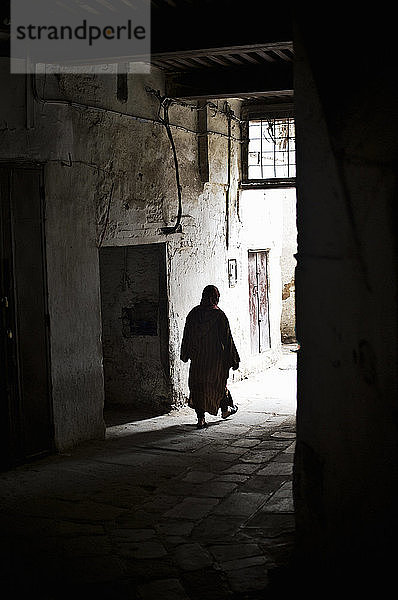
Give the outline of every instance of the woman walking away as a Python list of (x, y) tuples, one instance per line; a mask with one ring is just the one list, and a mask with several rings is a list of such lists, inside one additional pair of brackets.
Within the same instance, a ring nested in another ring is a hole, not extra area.
[(240, 358), (234, 343), (227, 316), (218, 306), (220, 294), (216, 286), (208, 285), (203, 290), (200, 304), (192, 309), (187, 316), (182, 341), (180, 358), (184, 362), (191, 361), (188, 382), (190, 393), (189, 406), (195, 409), (198, 420), (197, 428), (206, 427), (205, 412), (216, 416), (221, 407), (221, 416), (225, 419), (238, 411), (236, 406), (229, 406), (226, 391), (226, 385), (230, 368), (236, 370), (239, 366)]

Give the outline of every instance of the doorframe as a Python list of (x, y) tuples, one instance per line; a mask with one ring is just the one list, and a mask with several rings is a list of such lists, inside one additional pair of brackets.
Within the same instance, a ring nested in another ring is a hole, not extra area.
[[(53, 395), (51, 369), (51, 346), (47, 258), (46, 245), (46, 209), (45, 186), (45, 163), (25, 160), (5, 161), (0, 161), (0, 169), (6, 170), (8, 178), (8, 201), (10, 222), (9, 226), (10, 232), (10, 252), (12, 261), (11, 269), (13, 300), (13, 312), (12, 317), (15, 333), (15, 359), (16, 363), (15, 400), (15, 409), (12, 413), (8, 396), (6, 401), (8, 442), (6, 449), (8, 455), (3, 457), (1, 464), (8, 468), (51, 454), (55, 451), (55, 433), (53, 403)], [(43, 280), (43, 295), (45, 351), (47, 390), (47, 404), (49, 423), (48, 447), (33, 454), (26, 454), (23, 433), (21, 400), (20, 355), (20, 342), (18, 316), (16, 304), (18, 290), (15, 275), (15, 235), (13, 219), (13, 208), (11, 193), (11, 176), (13, 171), (23, 169), (36, 171), (39, 177), (40, 228), (41, 265)], [(5, 371), (5, 386), (6, 392), (9, 384), (9, 374)], [(12, 417), (16, 418), (16, 423), (11, 422)]]

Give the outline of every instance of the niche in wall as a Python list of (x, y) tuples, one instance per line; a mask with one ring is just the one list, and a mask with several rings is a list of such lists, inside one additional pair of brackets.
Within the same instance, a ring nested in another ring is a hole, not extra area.
[(168, 409), (170, 404), (169, 390), (168, 343), (166, 278), (165, 244), (149, 244), (139, 246), (105, 247), (100, 250), (101, 299), (102, 311), (102, 337), (105, 391), (105, 407), (128, 406), (135, 408), (145, 408), (160, 412)]

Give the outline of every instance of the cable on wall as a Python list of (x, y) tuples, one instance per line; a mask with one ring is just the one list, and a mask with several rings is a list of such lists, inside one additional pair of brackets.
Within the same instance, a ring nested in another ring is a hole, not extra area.
[(174, 141), (170, 127), (168, 111), (170, 104), (169, 98), (163, 102), (163, 117), (162, 121), (164, 125), (171, 144), (172, 149), (175, 168), (175, 173), (177, 190), (178, 204), (178, 208), (177, 219), (175, 225), (171, 227), (165, 227), (161, 228), (162, 232), (167, 234), (172, 233), (181, 232), (182, 230), (181, 226), (182, 208), (182, 193), (179, 175), (179, 168), (177, 155)]
[[(173, 226), (169, 226), (161, 228), (162, 232), (167, 234), (178, 233), (182, 231), (181, 221), (182, 213), (182, 194), (179, 173), (179, 166), (175, 143), (173, 137), (170, 126), (169, 117), (169, 106), (173, 103), (173, 99), (161, 96), (159, 92), (150, 88), (146, 88), (147, 92), (155, 96), (159, 102), (158, 116), (159, 121), (164, 125), (171, 145), (174, 161), (176, 184), (177, 188), (178, 210), (176, 222)], [(161, 111), (163, 111), (163, 116), (160, 115)]]
[(231, 140), (230, 136), (231, 132), (231, 123), (233, 116), (233, 112), (228, 103), (226, 101), (226, 109), (225, 111), (227, 116), (228, 134), (227, 162), (227, 178), (226, 193), (226, 205), (225, 209), (226, 213), (226, 245), (227, 251), (229, 247), (230, 221), (230, 198), (231, 176)]
[[(242, 143), (241, 139), (231, 136), (231, 121), (234, 120), (240, 123), (241, 121), (233, 112), (226, 102), (226, 110), (220, 110), (217, 105), (210, 101), (205, 102), (201, 107), (195, 106), (179, 100), (161, 95), (159, 91), (149, 87), (145, 88), (147, 92), (155, 96), (159, 102), (158, 114), (156, 119), (135, 116), (130, 113), (83, 103), (61, 99), (40, 97), (37, 87), (37, 81), (36, 73), (30, 75), (31, 82), (32, 96), (37, 103), (43, 105), (52, 104), (119, 115), (141, 122), (156, 124), (162, 124), (165, 128), (171, 145), (175, 169), (175, 173), (177, 190), (178, 208), (176, 223), (172, 226), (162, 227), (161, 231), (166, 234), (179, 233), (182, 231), (181, 221), (182, 215), (182, 193), (179, 172), (179, 167), (176, 148), (171, 129), (172, 127), (198, 136), (199, 132), (180, 126), (171, 124), (169, 118), (169, 107), (174, 104), (181, 106), (190, 108), (190, 110), (203, 110), (209, 106), (214, 112), (214, 117), (217, 113), (226, 115), (228, 120), (228, 134), (223, 134), (218, 132), (208, 131), (209, 134), (217, 135), (228, 138), (228, 181), (226, 191), (226, 211), (227, 246), (228, 248), (229, 228), (229, 204), (231, 140)], [(100, 239), (99, 245), (101, 246), (108, 224), (110, 207), (113, 191), (113, 185), (112, 185), (105, 226)], [(72, 163), (71, 158), (69, 154), (69, 162)]]
[[(89, 104), (62, 99), (50, 98), (45, 98), (40, 95), (37, 89), (37, 81), (36, 74), (30, 74), (32, 95), (34, 99), (37, 103), (42, 105), (51, 104), (86, 110), (91, 110), (120, 116), (143, 123), (156, 124), (162, 124), (159, 118), (155, 119), (148, 117), (143, 117), (131, 114), (131, 113)], [(198, 132), (180, 125), (169, 123), (169, 127), (198, 136)], [(192, 106), (185, 102), (178, 101), (174, 99), (170, 99), (172, 104), (178, 104), (182, 106), (188, 107), (192, 110), (197, 110), (197, 108)], [(227, 137), (227, 134), (208, 130), (208, 133), (216, 136)], [(214, 103), (209, 102), (204, 106), (210, 106), (217, 112), (222, 113)], [(242, 139), (233, 137), (230, 138), (241, 144)], [(147, 86), (146, 91), (158, 93)], [(238, 121), (237, 117), (234, 118)]]

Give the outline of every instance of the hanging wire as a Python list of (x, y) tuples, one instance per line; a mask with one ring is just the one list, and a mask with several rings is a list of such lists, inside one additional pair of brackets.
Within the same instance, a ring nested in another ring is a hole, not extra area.
[[(182, 213), (182, 194), (179, 173), (179, 167), (175, 143), (173, 137), (170, 126), (169, 117), (169, 108), (172, 103), (172, 99), (160, 95), (160, 91), (154, 94), (159, 101), (158, 114), (158, 119), (165, 127), (171, 146), (173, 155), (177, 190), (178, 206), (178, 210), (176, 222), (173, 226), (161, 228), (162, 232), (168, 234), (180, 232), (182, 231), (181, 223)], [(163, 116), (160, 115), (161, 111), (163, 111)]]
[(230, 227), (230, 199), (231, 177), (231, 123), (233, 116), (233, 112), (228, 103), (226, 101), (225, 106), (225, 114), (227, 115), (228, 131), (228, 137), (227, 160), (227, 181), (225, 202), (226, 232), (226, 245), (227, 251), (229, 247)]
[[(89, 104), (64, 99), (52, 98), (45, 98), (40, 95), (37, 88), (37, 81), (36, 72), (30, 76), (31, 84), (32, 96), (37, 103), (43, 106), (48, 105), (58, 105), (83, 110), (91, 110), (97, 112), (124, 117), (139, 122), (158, 125), (163, 123), (159, 118), (154, 119), (149, 117), (143, 117), (131, 114), (131, 113)], [(215, 104), (209, 101), (202, 108), (196, 107), (186, 102), (170, 98), (172, 104), (177, 104), (181, 106), (188, 107), (192, 110), (203, 110), (208, 106), (214, 110), (213, 117), (218, 113), (223, 114), (227, 114), (218, 108)], [(198, 132), (183, 126), (170, 123), (170, 127), (188, 133), (198, 136)], [(209, 134), (221, 137), (228, 137), (227, 134), (209, 130), (208, 133)], [(147, 86), (146, 91), (156, 96), (159, 92)], [(231, 137), (232, 140), (242, 144), (241, 138)], [(233, 119), (241, 123), (243, 122), (234, 115)]]
[[(179, 168), (176, 148), (171, 129), (172, 127), (198, 136), (199, 132), (180, 126), (171, 124), (169, 120), (169, 108), (173, 105), (179, 105), (196, 111), (203, 110), (208, 107), (214, 111), (212, 116), (214, 117), (218, 114), (226, 115), (229, 123), (233, 120), (239, 123), (243, 122), (235, 115), (228, 105), (226, 110), (220, 109), (217, 105), (210, 101), (208, 101), (199, 107), (177, 99), (162, 96), (159, 91), (146, 86), (145, 90), (156, 97), (159, 103), (157, 115), (156, 119), (135, 116), (130, 113), (63, 99), (51, 98), (45, 98), (40, 95), (37, 88), (37, 77), (35, 72), (30, 76), (33, 99), (39, 104), (44, 105), (49, 104), (65, 106), (86, 110), (92, 110), (109, 114), (113, 114), (126, 117), (140, 122), (151, 123), (160, 123), (165, 127), (171, 146), (174, 160), (178, 202), (178, 210), (176, 222), (174, 226), (161, 228), (163, 233), (172, 233), (181, 232), (182, 204), (182, 196), (179, 172)], [(209, 134), (216, 135), (227, 138), (229, 143), (232, 140), (241, 143), (245, 141), (231, 136), (231, 128), (229, 124), (228, 130), (228, 134), (224, 134), (219, 132), (208, 131)], [(108, 224), (109, 214), (113, 191), (113, 185), (112, 185), (105, 224), (99, 244), (101, 247)], [(69, 167), (73, 162), (69, 154)]]

